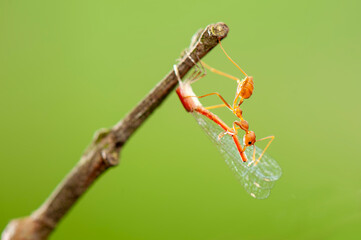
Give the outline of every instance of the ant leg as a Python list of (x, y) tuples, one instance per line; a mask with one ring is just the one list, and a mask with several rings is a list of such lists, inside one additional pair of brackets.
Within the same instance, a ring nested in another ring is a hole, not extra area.
[[(232, 135), (237, 135), (238, 133), (238, 131), (237, 130), (242, 128), (238, 125), (240, 124), (239, 121), (235, 121), (233, 124), (233, 132), (227, 131), (225, 131), (219, 134), (218, 136), (218, 140), (219, 140), (227, 134)], [(246, 146), (245, 145), (243, 150), (245, 150)]]
[[(250, 161), (248, 165), (249, 166), (256, 161), (255, 160), (256, 148), (254, 144), (253, 146), (253, 155), (251, 163)], [(255, 165), (257, 164), (256, 162)]]
[[(243, 90), (240, 90), (238, 94), (236, 96), (234, 100), (233, 105), (234, 106), (238, 105), (238, 107), (243, 103), (244, 99), (244, 98), (239, 95), (241, 95), (241, 91)], [(239, 99), (240, 99), (238, 103), (237, 105), (238, 98)]]
[(218, 70), (208, 65), (202, 61), (200, 61), (204, 67), (205, 67), (211, 71), (212, 72), (225, 77), (229, 78), (238, 82), (239, 81), (241, 80), (233, 76)]
[(239, 100), (238, 106), (239, 106), (243, 103), (244, 99), (245, 98), (240, 98), (240, 102)]
[[(191, 83), (200, 79), (205, 76), (204, 72), (203, 75), (200, 76), (201, 72), (195, 71), (194, 71), (189, 78), (188, 78), (184, 81), (190, 81)], [(178, 81), (179, 85), (182, 85), (182, 83), (179, 72), (177, 65), (173, 65), (173, 68)], [(194, 96), (189, 96), (192, 97)], [(195, 95), (194, 97), (196, 97)]]
[(239, 70), (247, 77), (248, 77), (248, 76), (233, 60), (227, 53), (224, 49), (222, 45), (220, 40), (219, 39), (219, 44), (222, 50), (226, 56)]
[(195, 67), (196, 68), (197, 68), (199, 72), (204, 72), (202, 73), (206, 74), (206, 71), (204, 67), (201, 63), (200, 59), (199, 59), (198, 55), (196, 55), (197, 57), (198, 62), (194, 62), (196, 61), (190, 56), (191, 55), (187, 53), (187, 57), (191, 60)]
[(233, 111), (233, 109), (220, 94), (216, 92), (212, 93), (210, 93), (205, 95), (199, 96), (198, 97), (198, 98), (202, 98), (213, 95), (217, 95), (225, 105), (226, 107)]
[[(191, 74), (188, 78), (183, 81), (186, 82), (192, 83), (192, 82), (197, 80), (201, 78), (201, 77), (198, 76), (201, 74), (201, 71), (196, 71), (196, 70), (191, 73)], [(181, 86), (181, 80), (177, 65), (173, 65), (173, 68), (178, 81)], [(191, 59), (192, 63), (193, 62), (195, 61), (189, 56), (188, 52), (185, 51), (185, 53), (189, 59)]]
[(237, 135), (238, 131), (236, 130), (241, 129), (240, 125), (242, 124), (238, 121), (234, 121), (233, 124), (233, 129)]
[(253, 147), (253, 160), (255, 160), (256, 148), (254, 144)]
[(231, 136), (236, 135), (236, 133), (232, 132), (231, 132), (227, 130), (228, 131), (224, 131), (219, 134), (217, 138), (219, 140), (225, 136), (227, 134)]
[(219, 140), (224, 137), (227, 133), (227, 131), (224, 131), (222, 132), (218, 135), (217, 140)]
[[(213, 109), (225, 107), (229, 107), (225, 104), (218, 104), (220, 105), (216, 105), (205, 107), (204, 108), (208, 110)], [(184, 98), (194, 97), (199, 98), (198, 96), (185, 96)]]
[(197, 54), (198, 63), (191, 57), (189, 53), (186, 53), (188, 58), (191, 60), (194, 65), (195, 70), (189, 78), (189, 80), (190, 84), (191, 84), (202, 78), (206, 75), (206, 71), (199, 58)]
[[(271, 139), (270, 140), (264, 149), (262, 153), (255, 163), (254, 165), (257, 165), (260, 160), (264, 154), (271, 143), (274, 139), (276, 137), (272, 136), (270, 136), (257, 140), (257, 142), (260, 141), (267, 139)], [(254, 159), (255, 161), (255, 158)]]
[(205, 74), (196, 70), (189, 76), (190, 77), (186, 80), (190, 83), (188, 84), (191, 84), (197, 81), (205, 76)]
[(226, 107), (226, 105), (224, 104), (218, 104), (220, 105), (216, 105), (207, 107), (204, 108), (208, 110), (218, 108)]

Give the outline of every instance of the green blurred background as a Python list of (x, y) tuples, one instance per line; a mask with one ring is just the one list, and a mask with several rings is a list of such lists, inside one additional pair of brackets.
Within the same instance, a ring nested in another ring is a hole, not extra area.
[[(244, 104), (244, 115), (259, 138), (274, 134), (276, 139), (268, 151), (282, 165), (283, 175), (267, 200), (256, 200), (248, 195), (230, 171), (215, 148), (190, 115), (185, 112), (174, 92), (132, 137), (122, 152), (120, 165), (103, 175), (62, 220), (51, 239), (213, 239), (361, 239), (360, 86), (361, 47), (360, 16), (360, 1), (149, 1), (11, 1), (1, 0), (0, 5), (0, 160), (0, 229), (4, 228), (10, 219), (28, 215), (42, 203), (54, 188), (77, 162), (97, 129), (112, 126), (129, 112), (165, 74), (169, 72), (183, 49), (189, 45), (190, 38), (198, 29), (221, 20), (230, 26), (230, 33), (223, 43), (227, 51), (255, 80), (255, 91), (251, 99)], [(196, 93), (202, 94), (217, 90), (229, 100), (233, 97), (235, 86), (233, 81), (209, 73), (208, 77), (194, 86)], [(235, 75), (242, 76), (217, 47), (204, 60), (211, 65)]]

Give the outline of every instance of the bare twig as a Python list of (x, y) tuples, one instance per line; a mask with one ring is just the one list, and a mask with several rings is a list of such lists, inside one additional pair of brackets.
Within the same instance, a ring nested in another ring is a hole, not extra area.
[[(88, 189), (95, 179), (109, 168), (118, 164), (120, 151), (125, 143), (134, 132), (162, 102), (174, 88), (177, 84), (177, 78), (172, 70), (167, 75), (126, 117), (111, 129), (98, 131), (93, 141), (81, 158), (79, 162), (59, 185), (42, 206), (29, 216), (11, 221), (2, 234), (2, 240), (35, 240), (46, 239), (56, 226), (61, 219), (68, 211), (82, 194)], [(228, 34), (228, 27), (224, 23), (210, 24), (203, 30), (195, 34), (192, 40), (190, 48), (187, 51), (194, 60), (198, 61), (217, 45), (219, 39), (223, 39)], [(180, 76), (182, 77), (195, 65), (185, 55), (178, 65)]]

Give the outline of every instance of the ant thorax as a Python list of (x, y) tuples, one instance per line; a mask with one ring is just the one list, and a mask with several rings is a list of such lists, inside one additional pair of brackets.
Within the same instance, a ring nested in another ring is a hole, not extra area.
[(238, 118), (243, 119), (242, 115), (242, 111), (239, 106), (235, 106), (233, 110), (233, 112)]

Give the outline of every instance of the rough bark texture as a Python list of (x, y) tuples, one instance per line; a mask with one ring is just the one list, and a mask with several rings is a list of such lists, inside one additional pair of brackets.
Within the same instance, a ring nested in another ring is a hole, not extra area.
[[(135, 131), (162, 102), (174, 88), (177, 84), (177, 79), (173, 70), (161, 81), (157, 84), (152, 91), (122, 120), (111, 129), (101, 130), (97, 132), (92, 142), (78, 163), (72, 170), (63, 180), (46, 201), (33, 213), (29, 216), (11, 221), (2, 233), (2, 240), (34, 240), (47, 239), (58, 223), (79, 198), (102, 173), (109, 168), (118, 164), (120, 151), (128, 139)], [(198, 32), (193, 36), (191, 44), (187, 51), (196, 62), (203, 57), (213, 48), (218, 44), (218, 40), (227, 36), (228, 32), (228, 27), (223, 23), (215, 23), (207, 26), (205, 29)], [(180, 76), (183, 77), (195, 64), (185, 55), (180, 61), (178, 65)]]

